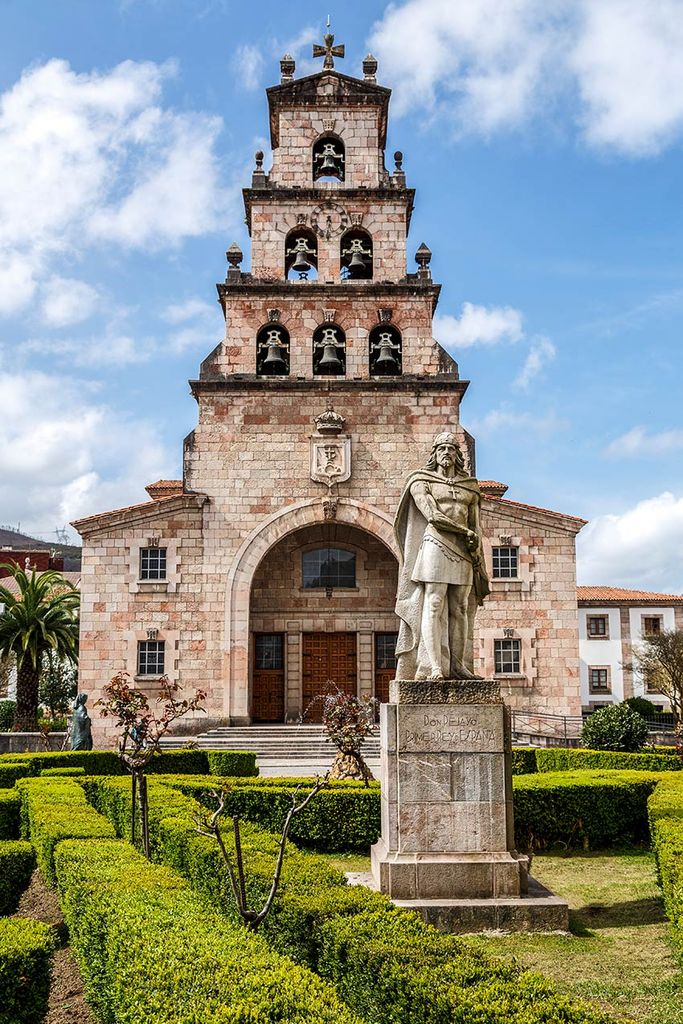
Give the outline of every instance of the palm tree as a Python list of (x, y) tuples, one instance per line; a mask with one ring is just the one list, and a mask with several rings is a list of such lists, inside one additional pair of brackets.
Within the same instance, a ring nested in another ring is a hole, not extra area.
[(78, 654), (78, 622), (79, 594), (75, 587), (54, 569), (37, 574), (35, 569), (30, 572), (16, 565), (1, 565), (14, 579), (19, 592), (18, 596), (0, 583), (0, 602), (5, 606), (0, 618), (0, 657), (14, 655), (17, 666), (17, 700), (15, 729), (19, 731), (35, 731), (38, 727), (38, 697), (39, 681), (44, 654), (52, 651), (58, 657), (76, 663)]

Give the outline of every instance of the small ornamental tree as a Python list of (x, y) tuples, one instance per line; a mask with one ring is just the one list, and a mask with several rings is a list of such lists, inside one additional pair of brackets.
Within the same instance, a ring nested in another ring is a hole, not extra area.
[(105, 697), (100, 699), (96, 703), (102, 717), (114, 717), (121, 732), (118, 743), (118, 756), (130, 772), (132, 786), (131, 841), (136, 842), (136, 818), (139, 822), (142, 852), (149, 860), (150, 850), (148, 804), (146, 770), (154, 755), (160, 751), (160, 741), (173, 723), (190, 712), (205, 710), (203, 704), (207, 694), (198, 689), (191, 699), (177, 700), (178, 685), (170, 682), (166, 675), (159, 680), (160, 692), (156, 700), (159, 710), (155, 711), (150, 705), (148, 696), (131, 685), (128, 673), (121, 672), (114, 676), (104, 689)]
[(636, 752), (642, 749), (648, 737), (648, 727), (644, 719), (624, 703), (608, 705), (592, 713), (583, 725), (581, 738), (584, 746), (591, 749), (627, 752)]
[(677, 745), (683, 757), (683, 630), (663, 630), (659, 633), (643, 637), (642, 641), (633, 651), (634, 665), (647, 681), (653, 690), (668, 698), (674, 718)]
[(331, 679), (328, 683), (328, 692), (322, 696), (322, 718), (323, 726), (328, 737), (338, 750), (330, 774), (330, 779), (362, 779), (367, 787), (373, 776), (362, 755), (361, 751), (364, 740), (375, 731), (376, 710), (378, 703), (374, 698), (360, 698), (342, 691)]
[(198, 834), (214, 839), (218, 844), (227, 872), (232, 893), (239, 916), (248, 930), (256, 931), (270, 911), (279, 887), (287, 840), (293, 818), (302, 812), (321, 790), (328, 786), (329, 772), (323, 778), (317, 777), (312, 789), (300, 799), (298, 786), (291, 798), (291, 805), (285, 817), (280, 837), (270, 890), (259, 910), (248, 906), (247, 883), (242, 847), (239, 816), (232, 816), (234, 854), (228, 848), (229, 844), (220, 827), (220, 820), (226, 813), (227, 788), (210, 794), (217, 804), (216, 810), (211, 814), (199, 814), (195, 820)]

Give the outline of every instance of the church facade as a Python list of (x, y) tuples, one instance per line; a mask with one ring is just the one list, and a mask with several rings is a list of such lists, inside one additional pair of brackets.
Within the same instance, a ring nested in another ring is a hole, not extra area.
[[(198, 424), (184, 442), (183, 480), (152, 483), (147, 502), (74, 522), (83, 539), (80, 686), (94, 701), (112, 674), (125, 669), (150, 694), (163, 673), (185, 690), (207, 690), (206, 713), (192, 727), (315, 719), (328, 680), (349, 691), (385, 700), (395, 667), (397, 558), (392, 521), (406, 474), (427, 462), (435, 434), (447, 429), (458, 436), (468, 472), (475, 475), (475, 442), (461, 423), (460, 405), (469, 384), (431, 334), (440, 288), (429, 271), (431, 252), (420, 244), (414, 271), (407, 271), (407, 240), (415, 196), (396, 153), (394, 170), (386, 170), (384, 154), (390, 91), (377, 84), (375, 58), (365, 58), (362, 79), (343, 74), (333, 64), (340, 49), (327, 37), (322, 71), (297, 80), (292, 58), (281, 61), (281, 83), (267, 90), (273, 163), (266, 173), (261, 152), (243, 199), (252, 246), (249, 272), (237, 245), (229, 247), (227, 279), (217, 289), (226, 324), (225, 337), (205, 359), (190, 387), (198, 405)], [(501, 680), (507, 700), (519, 709), (580, 714), (575, 558), (575, 537), (584, 520), (505, 499), (505, 485), (482, 480), (482, 529), (492, 593), (476, 617), (475, 669)], [(92, 717), (101, 739), (106, 724)]]

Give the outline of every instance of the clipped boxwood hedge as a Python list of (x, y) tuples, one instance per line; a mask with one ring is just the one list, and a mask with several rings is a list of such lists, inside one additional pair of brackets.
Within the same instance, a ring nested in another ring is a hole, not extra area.
[(206, 904), (179, 875), (167, 868), (146, 862), (130, 845), (119, 841), (66, 841), (58, 847), (56, 863), (60, 900), (85, 983), (89, 1001), (99, 1018), (121, 1024), (269, 1024), (361, 1024), (343, 1004), (332, 986), (271, 949), (264, 938), (230, 925)]
[(13, 918), (0, 918), (0, 1024), (40, 1024), (47, 1011), (50, 977), (51, 958), (56, 945), (54, 929), (43, 923), (31, 919)]
[(545, 847), (557, 843), (572, 847), (597, 848), (615, 843), (639, 842), (645, 840), (648, 834), (647, 800), (662, 775), (640, 771), (611, 771), (607, 770), (541, 773), (513, 778), (515, 836), (518, 847), (523, 850)]
[(36, 852), (37, 864), (49, 885), (54, 885), (56, 881), (54, 871), (54, 854), (57, 844), (65, 838), (113, 838), (115, 834), (112, 824), (87, 803), (84, 789), (73, 779), (31, 778), (21, 780), (18, 784), (22, 797), (22, 823)]
[(20, 808), (21, 802), (19, 793), (14, 789), (0, 789), (0, 840), (14, 839), (19, 837), (20, 833)]
[(538, 748), (532, 747), (513, 747), (512, 752), (512, 775), (531, 774), (537, 772), (536, 752)]
[(679, 771), (683, 769), (683, 759), (673, 754), (657, 751), (647, 751), (632, 753), (574, 748), (554, 748), (537, 748), (535, 758), (537, 772), (549, 772), (570, 771), (580, 769), (602, 769), (615, 770), (619, 769), (654, 772), (669, 771)]
[[(93, 750), (89, 751), (56, 751), (52, 752), (0, 755), (0, 787), (13, 785), (16, 778), (28, 775), (37, 775), (46, 769), (80, 767), (89, 775), (128, 775), (127, 769), (113, 750)], [(248, 751), (212, 751), (189, 749), (165, 750), (154, 756), (148, 768), (149, 774), (190, 774), (205, 775), (210, 772), (215, 775), (254, 776), (258, 774), (255, 754)], [(24, 766), (24, 770), (18, 775), (7, 775), (8, 781), (3, 783), (3, 772), (9, 765)]]
[(21, 895), (29, 882), (36, 863), (35, 851), (30, 843), (22, 840), (8, 840), (0, 842), (0, 916), (8, 915), (13, 913), (17, 908)]
[(5, 760), (0, 756), (0, 789), (12, 788), (17, 780), (32, 774), (30, 766), (24, 762), (16, 760)]
[[(365, 1020), (390, 1024), (400, 1021), (434, 1024), (459, 1021), (487, 1024), (537, 1024), (560, 1020), (568, 1024), (604, 1024), (612, 1018), (556, 993), (551, 983), (520, 969), (517, 965), (488, 958), (455, 937), (437, 932), (412, 913), (394, 908), (387, 898), (366, 888), (347, 886), (343, 875), (318, 856), (289, 848), (286, 856), (281, 889), (263, 931), (276, 948), (332, 982), (349, 1006)], [(234, 916), (231, 897), (216, 842), (196, 834), (197, 804), (188, 797), (183, 815), (159, 820), (158, 856), (185, 876), (215, 906)], [(257, 905), (269, 888), (277, 846), (276, 837), (253, 826), (242, 825), (242, 846), (251, 905)], [(234, 858), (234, 844), (229, 820), (223, 822), (223, 839)], [(150, 802), (163, 806), (163, 785), (150, 785)]]
[(664, 777), (648, 801), (648, 811), (652, 844), (655, 854), (666, 914), (670, 922), (672, 938), (680, 961), (683, 966), (683, 775)]
[(68, 777), (85, 776), (86, 774), (85, 768), (73, 766), (74, 767), (66, 767), (44, 768), (38, 773), (40, 777)]
[(212, 775), (230, 777), (253, 777), (258, 776), (258, 769), (256, 765), (256, 754), (248, 751), (205, 750), (208, 763), (208, 770)]

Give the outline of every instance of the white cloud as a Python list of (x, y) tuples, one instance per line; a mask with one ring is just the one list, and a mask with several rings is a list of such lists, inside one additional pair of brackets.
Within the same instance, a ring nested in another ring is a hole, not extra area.
[(22, 344), (22, 352), (33, 353), (54, 357), (78, 368), (105, 369), (120, 368), (149, 361), (157, 350), (157, 344), (154, 339), (145, 338), (137, 340), (126, 334), (111, 330), (90, 337), (76, 338), (32, 338)]
[(238, 46), (234, 56), (233, 65), (234, 71), (244, 89), (248, 91), (253, 91), (259, 88), (264, 64), (264, 59), (260, 50), (255, 45), (246, 44)]
[(636, 426), (611, 442), (605, 450), (605, 454), (611, 457), (622, 457), (655, 456), (683, 449), (683, 429), (674, 429), (651, 434), (641, 426)]
[(214, 150), (221, 119), (165, 109), (158, 105), (165, 80), (176, 72), (172, 64), (125, 62), (105, 73), (76, 74), (66, 61), (55, 59), (26, 71), (18, 82), (0, 97), (0, 266), (6, 273), (0, 287), (0, 312), (15, 313), (28, 303), (36, 290), (38, 276), (49, 272), (50, 263), (60, 256), (81, 257), (88, 246), (108, 241), (132, 248), (171, 245), (214, 228), (234, 197), (220, 186), (220, 167)]
[(543, 368), (553, 361), (556, 355), (556, 348), (550, 339), (544, 336), (539, 336), (533, 339), (523, 367), (514, 383), (526, 390), (534, 378), (540, 373)]
[(491, 131), (519, 127), (540, 114), (557, 116), (559, 98), (589, 145), (610, 148), (634, 156), (657, 152), (683, 130), (683, 14), (680, 0), (555, 0), (550, 5), (544, 0), (468, 0), (467, 4), (444, 0), (407, 0), (389, 5), (371, 33), (369, 44), (379, 57), (386, 79), (397, 82), (395, 113), (422, 110), (448, 119), (456, 131), (488, 135)]
[(99, 297), (97, 290), (84, 282), (72, 279), (52, 276), (41, 290), (43, 320), (49, 325), (55, 327), (70, 326), (87, 320), (95, 311)]
[(610, 585), (639, 588), (662, 592), (683, 593), (683, 497), (676, 497), (669, 491), (642, 501), (620, 514), (603, 515), (595, 519), (579, 534), (577, 548), (577, 572), (580, 584)]
[(683, 126), (683, 9), (680, 0), (585, 0), (583, 5), (584, 19), (569, 62), (576, 76), (584, 108), (581, 116), (588, 142), (598, 146), (610, 147), (636, 155), (660, 151)]
[(144, 486), (153, 480), (174, 474), (177, 463), (161, 442), (155, 428), (145, 420), (123, 415), (94, 399), (93, 394), (83, 383), (72, 379), (34, 372), (21, 374), (0, 373), (0, 404), (4, 411), (0, 423), (0, 506), (4, 522), (21, 522), (24, 529), (40, 532), (50, 531), (76, 517), (145, 499)]
[(437, 314), (434, 318), (434, 334), (444, 347), (451, 349), (464, 348), (479, 344), (484, 345), (493, 345), (503, 342), (515, 342), (523, 337), (522, 314), (512, 307), (486, 307), (464, 302), (460, 317)]
[(539, 416), (526, 412), (517, 412), (505, 409), (494, 409), (480, 419), (471, 422), (469, 427), (475, 436), (489, 437), (501, 431), (546, 436), (566, 428), (568, 424), (566, 420), (552, 413), (545, 416)]
[(177, 324), (200, 317), (215, 316), (216, 308), (203, 300), (194, 298), (190, 298), (182, 302), (169, 305), (162, 313), (162, 319), (171, 324)]

